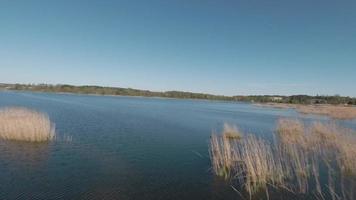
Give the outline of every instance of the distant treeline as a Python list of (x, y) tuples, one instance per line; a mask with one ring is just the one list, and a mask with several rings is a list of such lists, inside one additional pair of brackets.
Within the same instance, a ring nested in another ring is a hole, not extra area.
[(27, 91), (48, 92), (67, 93), (86, 94), (109, 95), (135, 96), (154, 97), (176, 98), (193, 99), (221, 100), (229, 101), (233, 100), (232, 97), (199, 93), (185, 92), (177, 91), (157, 92), (146, 90), (141, 90), (129, 88), (110, 87), (94, 86), (85, 85), (85, 86), (62, 85), (40, 84), (0, 84), (0, 89), (15, 90)]
[(223, 101), (240, 101), (262, 103), (274, 102), (279, 103), (306, 104), (343, 104), (356, 105), (356, 98), (339, 96), (340, 95), (330, 96), (319, 96), (297, 95), (288, 96), (270, 95), (262, 95), (240, 96), (232, 96), (214, 95), (201, 93), (197, 93), (177, 91), (156, 92), (147, 90), (142, 90), (127, 88), (112, 87), (90, 86), (89, 85), (83, 86), (77, 86), (61, 84), (56, 85), (46, 84), (0, 84), (0, 89), (5, 90), (12, 90), (29, 91), (44, 92), (67, 93), (87, 94), (108, 95), (136, 96), (155, 97), (173, 98), (190, 99), (222, 100)]

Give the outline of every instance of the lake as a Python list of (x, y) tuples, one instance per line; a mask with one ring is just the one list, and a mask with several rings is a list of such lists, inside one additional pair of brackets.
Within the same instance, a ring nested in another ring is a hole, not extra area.
[[(144, 199), (148, 200), (167, 199), (240, 199), (237, 193), (224, 181), (214, 176), (211, 170), (208, 148), (210, 135), (213, 131), (220, 132), (224, 123), (236, 124), (243, 133), (253, 133), (263, 137), (271, 138), (277, 120), (281, 117), (300, 117), (305, 121), (318, 120), (330, 120), (326, 117), (307, 115), (300, 115), (293, 110), (287, 110), (258, 107), (248, 103), (152, 98), (134, 97), (57, 94), (2, 91), (0, 95), (0, 107), (11, 106), (23, 106), (45, 112), (55, 124), (58, 140), (50, 143), (40, 144), (30, 144), (18, 142), (0, 142), (0, 199)], [(356, 128), (355, 120), (337, 121), (347, 127)]]

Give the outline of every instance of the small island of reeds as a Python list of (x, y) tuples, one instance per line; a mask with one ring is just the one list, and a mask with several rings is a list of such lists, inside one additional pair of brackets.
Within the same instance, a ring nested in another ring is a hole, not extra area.
[(0, 109), (0, 139), (5, 140), (9, 140), (31, 142), (44, 142), (53, 140), (55, 137), (55, 130), (54, 125), (46, 114), (38, 111), (26, 108), (20, 107), (8, 107)]

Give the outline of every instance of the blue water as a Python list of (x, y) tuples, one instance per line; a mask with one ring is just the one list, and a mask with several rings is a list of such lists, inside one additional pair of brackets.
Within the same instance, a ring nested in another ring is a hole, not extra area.
[[(36, 109), (47, 113), (56, 126), (58, 140), (47, 144), (32, 144), (13, 142), (0, 142), (0, 199), (145, 199), (149, 200), (166, 199), (238, 199), (238, 195), (231, 188), (229, 184), (213, 176), (211, 172), (208, 150), (209, 138), (212, 132), (221, 130), (224, 123), (236, 124), (243, 132), (256, 134), (265, 137), (271, 137), (275, 127), (276, 120), (280, 117), (295, 117), (300, 116), (293, 110), (286, 110), (257, 107), (251, 104), (241, 103), (195, 100), (162, 99), (158, 98), (124, 97), (37, 93), (24, 92), (0, 92), (0, 107), (11, 106), (22, 106)], [(303, 116), (306, 120), (312, 119), (327, 120), (325, 117)], [(355, 121), (342, 121), (347, 126), (355, 126)], [(71, 141), (63, 140), (66, 136), (72, 136)]]

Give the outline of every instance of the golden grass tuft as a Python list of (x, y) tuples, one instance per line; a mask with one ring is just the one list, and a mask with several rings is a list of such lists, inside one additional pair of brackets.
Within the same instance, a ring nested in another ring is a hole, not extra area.
[(299, 120), (295, 119), (288, 119), (284, 118), (278, 120), (277, 125), (278, 129), (277, 130), (278, 137), (281, 141), (282, 142), (288, 144), (300, 144), (304, 143), (304, 135), (305, 129), (304, 124)]
[(295, 145), (307, 154), (313, 154), (321, 156), (325, 159), (331, 160), (333, 159), (337, 160), (340, 168), (345, 172), (356, 174), (356, 134), (353, 130), (341, 127), (332, 122), (327, 123), (315, 122), (302, 132), (301, 129), (296, 129), (292, 124), (298, 124), (301, 128), (303, 125), (299, 120), (280, 119), (278, 123), (277, 130), (280, 142), (280, 144), (290, 149)]
[[(352, 184), (345, 184), (345, 180), (354, 179), (356, 176), (356, 134), (353, 130), (344, 128), (339, 126), (334, 123), (326, 123), (316, 122), (306, 126), (302, 121), (295, 119), (280, 119), (277, 123), (277, 129), (275, 138), (270, 144), (265, 140), (252, 135), (246, 135), (234, 141), (224, 136), (224, 131), (221, 135), (213, 134), (210, 142), (210, 153), (213, 169), (215, 174), (230, 180), (237, 180), (238, 184), (251, 196), (261, 191), (265, 190), (267, 194), (270, 186), (274, 188), (285, 189), (296, 194), (303, 194), (308, 193), (312, 189), (319, 198), (323, 199), (325, 195), (322, 188), (329, 190), (332, 197), (340, 196), (344, 199), (352, 199), (355, 197), (352, 192), (354, 188)], [(321, 174), (320, 169), (327, 167), (328, 182), (326, 186), (322, 183), (320, 176), (325, 176), (325, 169)], [(335, 189), (336, 181), (340, 181), (340, 185), (342, 191), (337, 194), (337, 190)]]
[(7, 140), (11, 140), (31, 142), (41, 142), (53, 140), (55, 136), (55, 130), (54, 125), (46, 114), (33, 110), (25, 108), (17, 107), (9, 107), (0, 109), (0, 139)]
[(235, 161), (233, 149), (233, 144), (242, 138), (241, 134), (238, 130), (236, 126), (230, 125), (226, 123), (223, 125), (222, 137), (219, 137), (215, 134), (212, 135), (211, 140), (211, 146), (213, 151), (210, 152), (210, 154), (214, 163), (213, 166), (215, 172), (221, 176), (225, 177), (225, 179), (228, 179), (232, 173), (233, 166)]
[(241, 133), (236, 126), (227, 124), (226, 122), (223, 127), (223, 136), (227, 138), (228, 139), (236, 139), (238, 140), (242, 138), (242, 134)]
[[(277, 126), (277, 130), (279, 143), (279, 151), (283, 159), (291, 168), (292, 176), (297, 183), (297, 191), (301, 193), (306, 193), (309, 187), (308, 184), (312, 179), (314, 182), (314, 187), (318, 195), (323, 197), (322, 188), (320, 177), (320, 170), (322, 167), (327, 168), (328, 183), (326, 184), (331, 196), (343, 196), (343, 199), (354, 199), (355, 197), (352, 192), (347, 195), (347, 190), (351, 191), (355, 189), (352, 185), (345, 184), (345, 180), (356, 178), (356, 134), (353, 130), (342, 127), (333, 122), (315, 122), (310, 125), (301, 132), (289, 124), (303, 124), (298, 120), (280, 119)], [(336, 194), (335, 185), (342, 187), (340, 194)], [(293, 132), (296, 135), (290, 139)], [(303, 176), (298, 175), (300, 172)]]
[(269, 183), (277, 184), (281, 183), (283, 179), (278, 171), (282, 169), (280, 164), (274, 160), (272, 147), (265, 141), (252, 135), (245, 136), (242, 140), (229, 140), (225, 137), (220, 137), (214, 133), (211, 138), (211, 145), (210, 152), (214, 173), (226, 179), (237, 179), (242, 186), (249, 194), (253, 194), (262, 189), (265, 189)]
[[(281, 184), (283, 181), (283, 175), (280, 160), (274, 158), (274, 151), (271, 145), (264, 140), (260, 138), (250, 135), (243, 136), (239, 133), (239, 139), (231, 139), (230, 137), (226, 137), (226, 131), (228, 134), (230, 129), (225, 128), (229, 125), (224, 125), (224, 129), (221, 135), (214, 134), (211, 136), (210, 147), (210, 154), (214, 173), (226, 179), (237, 179), (249, 194), (257, 193), (261, 189), (266, 189), (268, 184)], [(236, 126), (233, 130), (237, 130)]]

